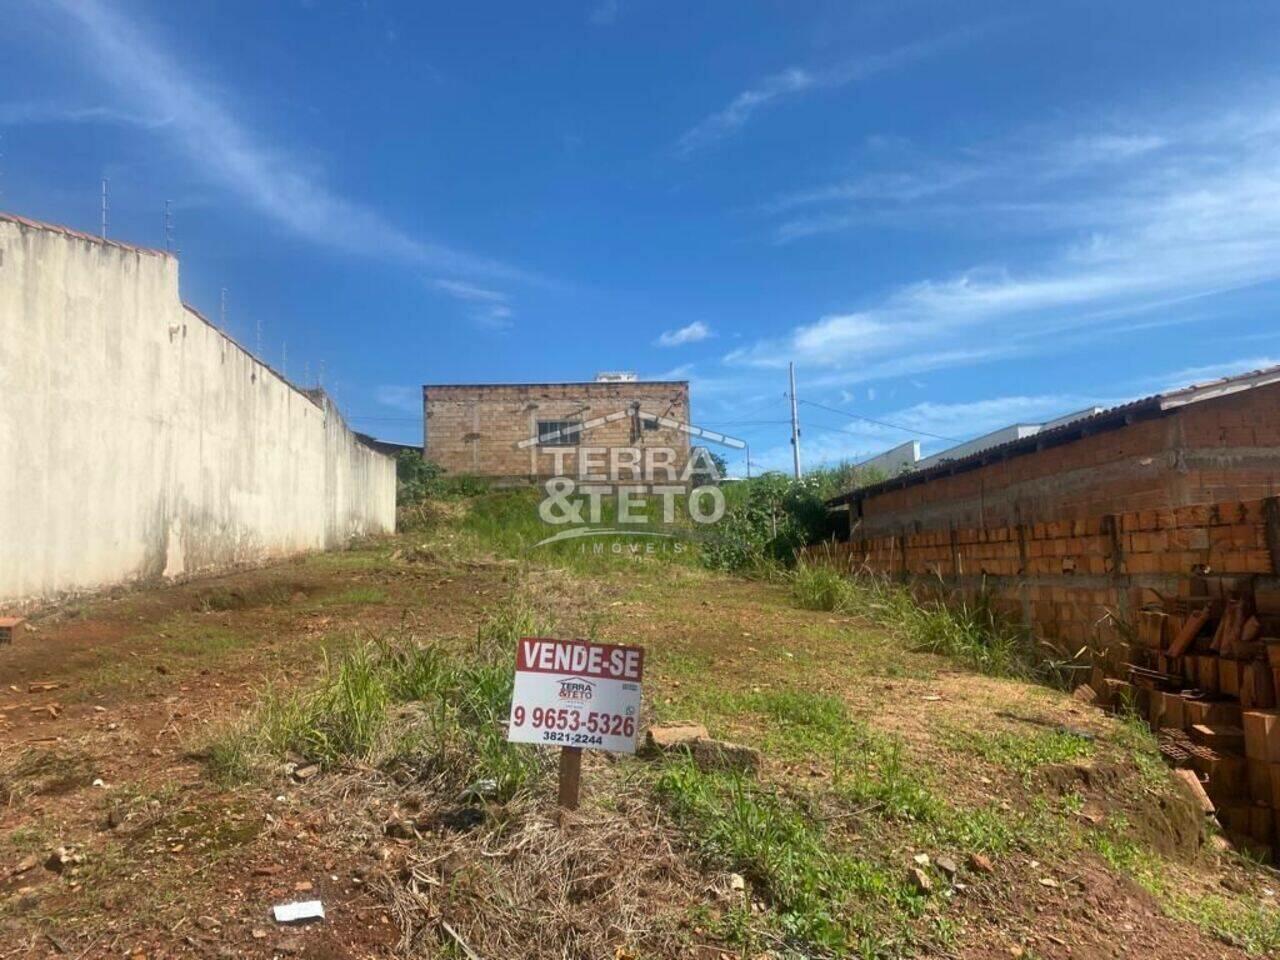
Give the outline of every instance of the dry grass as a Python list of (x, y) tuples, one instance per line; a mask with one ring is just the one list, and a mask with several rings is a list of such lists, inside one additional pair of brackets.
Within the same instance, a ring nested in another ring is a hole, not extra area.
[(572, 957), (679, 956), (688, 945), (687, 918), (703, 882), (679, 852), (680, 835), (659, 817), (643, 795), (621, 796), (615, 810), (560, 815), (546, 800), (508, 804), (473, 832), (441, 832), (411, 853), (397, 879), (384, 881), (382, 890), (402, 934), (400, 950), (409, 956), (447, 954), (453, 938), (445, 929), (445, 923), (474, 951), (484, 957)]

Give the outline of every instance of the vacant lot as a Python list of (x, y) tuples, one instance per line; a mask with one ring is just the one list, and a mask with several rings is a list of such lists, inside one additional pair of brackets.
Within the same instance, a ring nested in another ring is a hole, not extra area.
[[(1279, 876), (1224, 848), (1173, 786), (1144, 729), (1042, 686), (975, 673), (849, 611), (804, 610), (786, 577), (748, 580), (705, 571), (683, 559), (523, 555), (499, 534), (490, 499), (438, 513), (424, 532), (175, 587), (99, 597), (49, 611), (0, 656), (0, 955), (7, 957), (366, 956), (595, 958), (900, 956), (1101, 958), (1262, 956), (1280, 949)], [(646, 720), (703, 722), (714, 736), (757, 747), (763, 762), (754, 776), (703, 770), (682, 755), (656, 759), (587, 756), (582, 810), (562, 817), (554, 808), (554, 755), (502, 740), (514, 638), (531, 633), (597, 637), (647, 646)], [(275, 924), (272, 904), (319, 898), (328, 918), (305, 928)]]

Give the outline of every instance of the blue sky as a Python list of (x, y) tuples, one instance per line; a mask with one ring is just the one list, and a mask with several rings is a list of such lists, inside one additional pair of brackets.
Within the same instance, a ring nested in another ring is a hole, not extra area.
[(286, 368), (296, 380), (320, 371), (354, 426), (392, 439), (420, 439), (420, 385), (425, 382), (586, 379), (613, 368), (691, 380), (694, 420), (749, 440), (755, 466), (788, 466), (786, 361), (796, 361), (800, 399), (901, 426), (888, 428), (802, 403), (805, 463), (863, 457), (919, 434), (925, 452), (1001, 427), (1280, 361), (1280, 342), (1280, 5), (1267, 2), (756, 2), (663, 3), (657, 0), (444, 4), (278, 0), (274, 3), (0, 0), (0, 209), (96, 230), (100, 178), (110, 178), (112, 236), (162, 246), (164, 201), (173, 203), (184, 299), (214, 318), (225, 286), (229, 332)]

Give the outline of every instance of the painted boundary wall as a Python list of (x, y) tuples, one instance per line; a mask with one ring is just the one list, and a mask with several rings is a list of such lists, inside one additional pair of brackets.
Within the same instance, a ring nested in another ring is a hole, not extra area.
[(0, 603), (13, 604), (130, 581), (189, 575), (284, 555), (339, 546), (356, 536), (394, 530), (395, 462), (359, 443), (326, 396), (297, 389), (180, 301), (176, 258), (162, 254), (0, 214)]

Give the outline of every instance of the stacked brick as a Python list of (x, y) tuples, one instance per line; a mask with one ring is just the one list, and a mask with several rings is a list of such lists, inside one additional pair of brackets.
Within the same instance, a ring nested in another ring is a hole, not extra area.
[(995, 606), (1037, 638), (1057, 645), (1065, 657), (1086, 649), (1094, 670), (1086, 695), (1108, 705), (1124, 704), (1140, 711), (1160, 733), (1162, 748), (1170, 762), (1195, 774), (1229, 834), (1265, 853), (1280, 849), (1280, 591), (1280, 500), (1270, 497), (1019, 524), (898, 533), (809, 548), (808, 559), (850, 571), (866, 570), (910, 582), (923, 592), (958, 597), (983, 592)]
[(1159, 733), (1162, 751), (1173, 766), (1194, 771), (1229, 836), (1266, 857), (1280, 852), (1280, 721), (1276, 693), (1280, 685), (1280, 594), (1273, 590), (1253, 590), (1245, 583), (1222, 596), (1195, 596), (1148, 604), (1138, 615), (1133, 657), (1123, 678), (1109, 676), (1098, 666), (1090, 684), (1101, 703), (1139, 711)]

